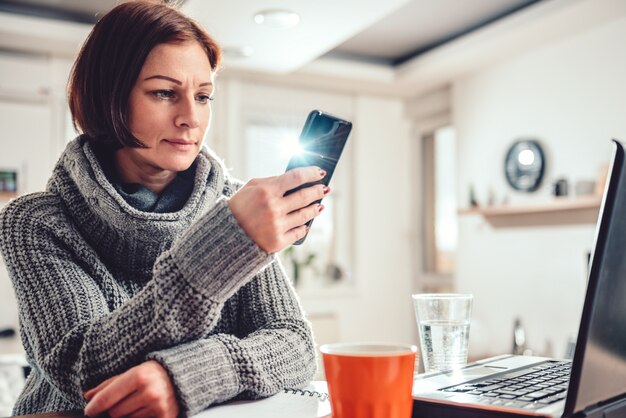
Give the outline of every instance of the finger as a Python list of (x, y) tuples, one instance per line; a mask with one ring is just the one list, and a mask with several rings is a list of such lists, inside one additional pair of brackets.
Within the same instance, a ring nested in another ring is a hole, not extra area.
[(143, 407), (133, 412), (128, 416), (131, 418), (151, 418), (155, 415), (152, 411), (152, 410), (147, 407)]
[(132, 415), (144, 408), (144, 402), (142, 402), (142, 398), (139, 392), (134, 392), (116, 404), (111, 408), (107, 410), (109, 417), (114, 418), (128, 416)]
[(157, 416), (165, 418), (169, 417), (174, 418), (179, 417), (178, 408), (170, 409), (166, 411), (160, 411), (150, 407), (151, 406), (146, 406), (128, 415), (128, 417), (135, 418), (152, 418)]
[(326, 174), (326, 172), (320, 168), (315, 166), (310, 166), (306, 167), (300, 167), (290, 170), (278, 177), (279, 186), (283, 194), (288, 191), (306, 183), (314, 182), (322, 179)]
[(310, 206), (297, 210), (287, 215), (287, 220), (285, 225), (287, 230), (290, 230), (299, 226), (304, 225), (310, 220), (314, 218), (320, 214), (324, 209), (324, 205), (320, 204), (315, 204)]
[(296, 227), (290, 230), (285, 234), (286, 238), (289, 243), (294, 243), (302, 238), (304, 238), (308, 232), (310, 228), (305, 225), (304, 225)]
[(136, 391), (136, 383), (133, 378), (133, 374), (130, 370), (118, 376), (108, 385), (94, 395), (85, 408), (85, 415), (92, 417), (99, 415), (108, 410), (123, 399), (130, 395)]
[(312, 186), (301, 189), (285, 198), (285, 207), (288, 213), (301, 208), (308, 206), (313, 202), (320, 200), (330, 192), (330, 188), (322, 184)]
[(97, 386), (85, 392), (84, 393), (84, 397), (88, 400), (90, 400), (95, 394), (103, 389), (113, 382), (119, 375), (116, 375), (102, 382)]

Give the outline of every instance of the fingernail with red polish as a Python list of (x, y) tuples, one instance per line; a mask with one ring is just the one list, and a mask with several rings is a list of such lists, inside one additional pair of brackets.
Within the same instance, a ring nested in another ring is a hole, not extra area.
[(329, 193), (330, 192), (330, 188), (327, 186), (326, 185), (323, 189), (323, 194), (325, 195)]
[(319, 172), (321, 177), (325, 177), (326, 175), (326, 171), (322, 169), (320, 169)]
[(318, 212), (320, 212), (321, 213), (324, 209), (325, 208), (324, 205), (320, 204), (319, 206), (318, 204)]

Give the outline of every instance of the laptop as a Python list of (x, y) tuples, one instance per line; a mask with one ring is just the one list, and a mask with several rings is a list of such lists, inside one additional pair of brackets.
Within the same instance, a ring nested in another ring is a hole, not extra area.
[(626, 418), (626, 170), (623, 145), (615, 140), (612, 160), (599, 214), (588, 284), (574, 355), (572, 361), (538, 357), (506, 355), (487, 359), (470, 364), (459, 370), (440, 373), (432, 373), (416, 376), (413, 388), (414, 407), (413, 418), (484, 418), (538, 416), (547, 417), (577, 417)]

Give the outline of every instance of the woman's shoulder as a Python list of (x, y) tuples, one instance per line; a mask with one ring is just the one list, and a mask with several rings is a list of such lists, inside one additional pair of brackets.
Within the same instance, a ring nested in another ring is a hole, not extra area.
[(61, 200), (58, 195), (48, 192), (38, 192), (36, 193), (27, 194), (10, 201), (0, 212), (0, 235), (4, 235), (18, 231), (24, 228), (28, 229), (34, 225), (51, 224), (56, 224), (65, 217), (62, 207)]

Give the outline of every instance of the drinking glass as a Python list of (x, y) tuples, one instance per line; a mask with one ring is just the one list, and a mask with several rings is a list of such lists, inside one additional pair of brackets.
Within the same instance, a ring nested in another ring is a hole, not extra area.
[(470, 321), (473, 296), (469, 294), (416, 294), (412, 296), (414, 304), (420, 339), (421, 351), (424, 367), (426, 372), (454, 370), (463, 367), (467, 362)]

